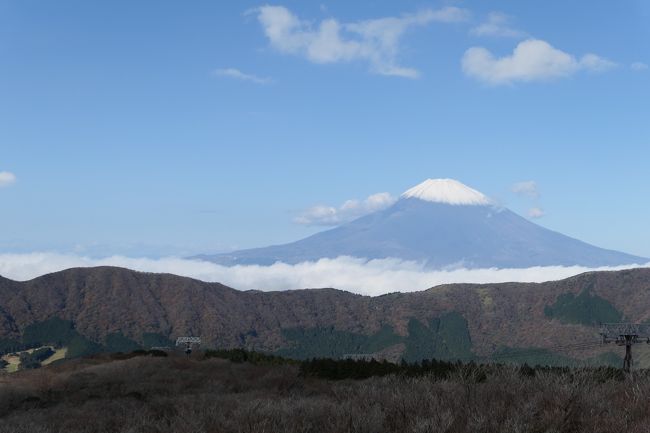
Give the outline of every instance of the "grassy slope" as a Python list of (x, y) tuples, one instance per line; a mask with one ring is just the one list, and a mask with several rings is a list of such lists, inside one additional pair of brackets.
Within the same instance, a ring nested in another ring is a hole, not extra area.
[(67, 347), (62, 347), (64, 348), (55, 349), (55, 353), (50, 357), (44, 361), (42, 363), (43, 366), (48, 365), (56, 361), (60, 360), (65, 359), (67, 351)]

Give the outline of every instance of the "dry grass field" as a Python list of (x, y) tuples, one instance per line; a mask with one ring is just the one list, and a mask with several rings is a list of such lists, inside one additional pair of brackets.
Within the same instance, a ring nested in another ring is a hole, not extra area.
[(347, 432), (501, 432), (646, 432), (650, 430), (650, 377), (641, 371), (625, 379), (621, 374), (614, 378), (596, 370), (539, 371), (534, 373), (514, 367), (462, 368), (445, 378), (428, 375), (414, 377), (391, 375), (360, 380), (331, 381), (301, 376), (297, 365), (255, 365), (216, 359), (187, 359), (183, 357), (137, 357), (120, 360), (105, 357), (69, 361), (38, 369), (0, 376), (0, 433), (119, 433), (281, 432), (285, 433), (326, 432), (336, 433)]

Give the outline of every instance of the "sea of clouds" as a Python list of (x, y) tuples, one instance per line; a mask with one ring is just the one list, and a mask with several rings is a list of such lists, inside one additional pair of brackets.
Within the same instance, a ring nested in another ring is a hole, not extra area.
[(566, 267), (560, 266), (537, 267), (518, 269), (470, 269), (428, 270), (420, 263), (391, 259), (371, 260), (349, 257), (341, 257), (291, 265), (279, 263), (269, 266), (252, 265), (227, 267), (204, 261), (172, 257), (156, 259), (115, 256), (100, 259), (68, 254), (50, 253), (29, 253), (25, 254), (0, 254), (0, 275), (15, 280), (24, 281), (49, 273), (75, 267), (116, 266), (146, 272), (169, 273), (211, 282), (218, 282), (240, 290), (259, 290), (268, 291), (331, 287), (365, 295), (379, 295), (392, 292), (407, 292), (424, 290), (437, 285), (449, 283), (490, 283), (514, 281), (519, 282), (539, 282), (562, 279), (585, 272), (600, 270), (619, 270), (637, 267), (650, 267), (650, 264), (594, 268), (575, 266)]

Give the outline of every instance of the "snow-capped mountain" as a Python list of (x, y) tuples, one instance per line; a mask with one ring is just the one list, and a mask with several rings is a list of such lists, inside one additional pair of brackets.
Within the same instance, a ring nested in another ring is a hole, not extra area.
[(197, 257), (225, 265), (248, 264), (268, 265), (279, 262), (292, 264), (326, 258), (349, 256), (370, 259), (395, 258), (425, 263), (428, 268), (517, 268), (558, 265), (567, 266), (578, 265), (591, 267), (647, 263), (647, 259), (611, 250), (602, 249), (542, 227), (504, 208), (497, 206), (485, 195), (455, 180), (449, 179), (429, 179), (403, 193), (398, 201), (387, 209), (375, 212), (330, 230), (324, 231), (292, 243), (210, 256)]
[(403, 198), (413, 198), (431, 202), (443, 203), (453, 205), (490, 205), (491, 201), (483, 194), (453, 179), (428, 179), (423, 182), (405, 191), (401, 196)]

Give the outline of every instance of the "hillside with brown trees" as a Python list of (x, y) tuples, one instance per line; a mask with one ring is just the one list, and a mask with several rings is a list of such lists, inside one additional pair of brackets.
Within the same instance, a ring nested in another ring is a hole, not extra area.
[(336, 358), (348, 354), (370, 354), (392, 360), (426, 358), (468, 359), (507, 354), (525, 348), (556, 357), (554, 362), (567, 358), (586, 360), (601, 357), (608, 352), (621, 353), (615, 346), (580, 346), (589, 342), (598, 343), (598, 322), (629, 321), (644, 322), (650, 319), (650, 269), (587, 273), (563, 280), (543, 283), (463, 284), (445, 285), (414, 293), (394, 293), (376, 297), (363, 296), (328, 288), (278, 292), (240, 291), (221, 285), (168, 274), (152, 274), (111, 267), (72, 269), (47, 275), (23, 283), (0, 278), (0, 343), (18, 345), (28, 341), (56, 345), (57, 341), (48, 341), (47, 331), (54, 328), (52, 320), (68, 323), (71, 330), (94, 344), (107, 346), (107, 338), (145, 346), (145, 336), (154, 335), (167, 342), (184, 335), (201, 336), (206, 347), (221, 348), (239, 347), (300, 358), (327, 356)]

